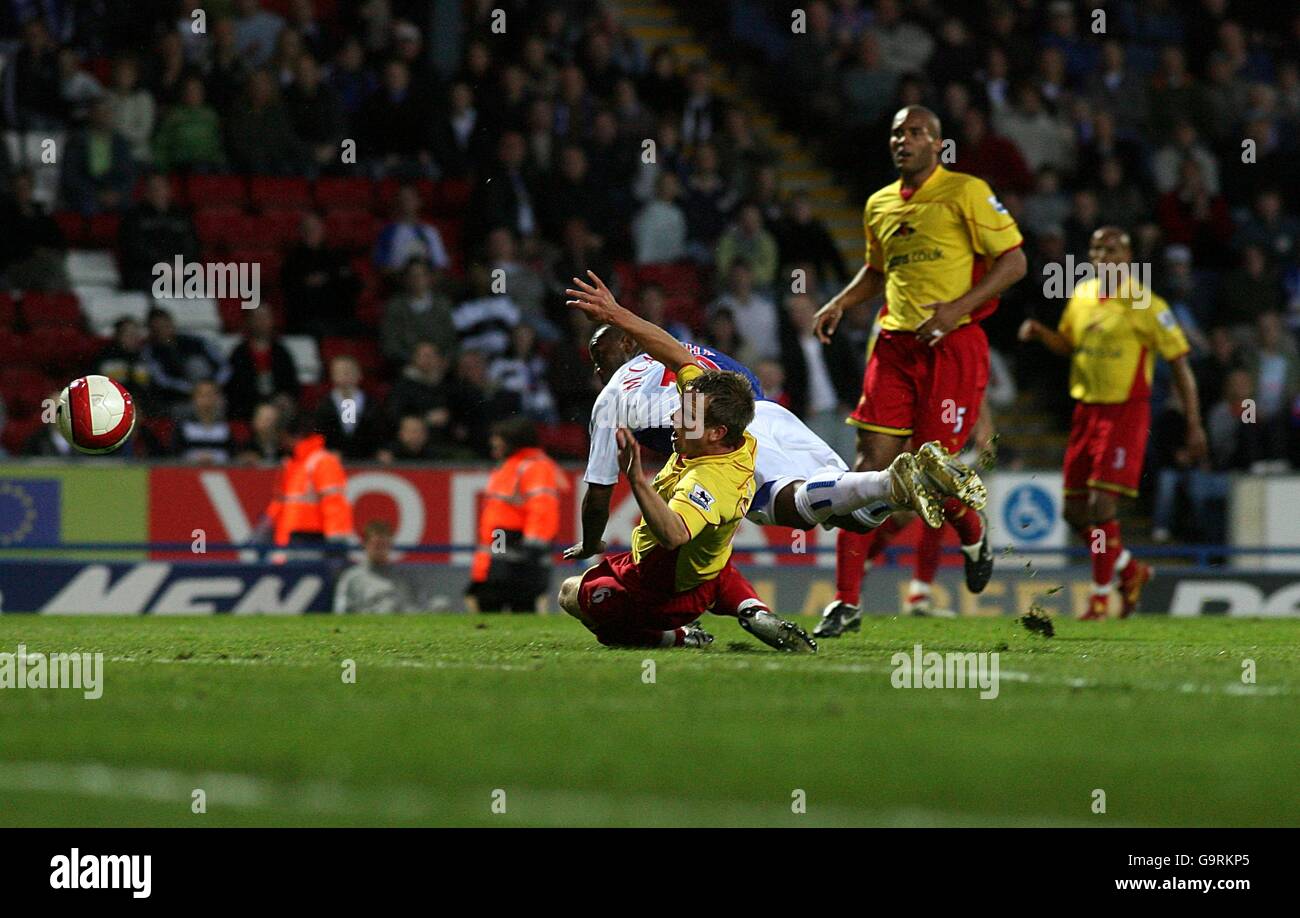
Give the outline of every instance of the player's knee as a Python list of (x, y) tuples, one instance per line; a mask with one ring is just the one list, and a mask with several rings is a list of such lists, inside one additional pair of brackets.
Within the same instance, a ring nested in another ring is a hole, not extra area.
[(579, 617), (580, 608), (578, 601), (578, 593), (581, 580), (581, 576), (572, 576), (562, 582), (558, 595), (558, 603), (561, 609), (572, 616)]
[(1087, 507), (1087, 522), (1094, 525), (1104, 523), (1114, 518), (1117, 512), (1117, 502), (1114, 496), (1103, 492), (1093, 491), (1090, 496)]

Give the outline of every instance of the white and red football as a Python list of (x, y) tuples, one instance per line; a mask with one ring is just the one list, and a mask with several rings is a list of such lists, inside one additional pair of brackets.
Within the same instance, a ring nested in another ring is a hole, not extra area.
[(92, 454), (108, 453), (120, 447), (131, 434), (135, 423), (135, 410), (131, 396), (125, 388), (113, 379), (100, 375), (89, 375), (73, 380), (62, 392), (59, 398), (56, 418), (59, 429), (70, 444), (80, 452)]

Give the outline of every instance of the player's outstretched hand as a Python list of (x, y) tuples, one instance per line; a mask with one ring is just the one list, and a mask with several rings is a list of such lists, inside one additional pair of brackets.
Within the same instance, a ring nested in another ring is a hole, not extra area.
[(814, 318), (813, 332), (823, 344), (829, 344), (831, 337), (834, 333), (842, 317), (844, 307), (832, 300), (819, 309)]
[(571, 278), (576, 289), (570, 288), (564, 292), (571, 298), (565, 304), (581, 310), (594, 320), (603, 324), (614, 324), (619, 312), (623, 309), (617, 302), (615, 298), (604, 282), (593, 272), (588, 269), (587, 274), (591, 282), (586, 282), (576, 277)]
[(620, 467), (631, 482), (635, 483), (641, 480), (642, 476), (639, 445), (632, 433), (627, 428), (619, 428), (616, 432), (616, 439), (619, 451), (619, 459)]
[(580, 542), (564, 550), (563, 557), (567, 560), (583, 560), (597, 555), (602, 554), (606, 551), (607, 543), (603, 540), (589, 547), (585, 542)]

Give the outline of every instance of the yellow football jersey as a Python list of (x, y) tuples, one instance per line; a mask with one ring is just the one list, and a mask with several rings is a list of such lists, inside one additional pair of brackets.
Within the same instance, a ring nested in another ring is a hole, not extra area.
[[(675, 452), (652, 481), (654, 489), (687, 525), (692, 539), (677, 550), (674, 591), (682, 592), (714, 578), (722, 571), (731, 555), (734, 534), (754, 498), (754, 465), (758, 445), (753, 436), (746, 432), (743, 445), (728, 453), (687, 459)], [(643, 519), (632, 531), (631, 548), (633, 559), (637, 564), (659, 544)], [(702, 373), (699, 367), (685, 366), (677, 374), (677, 386), (682, 389)]]
[[(885, 299), (887, 307), (881, 326), (889, 331), (913, 331), (934, 314), (929, 304), (952, 301), (969, 291), (998, 256), (1024, 243), (1016, 224), (985, 181), (971, 175), (950, 171), (941, 166), (905, 200), (900, 179), (871, 195), (864, 209), (867, 264), (886, 276)], [(961, 324), (982, 319), (996, 308), (996, 300), (978, 306)]]
[[(1074, 349), (1071, 360), (1070, 393), (1074, 399), (1092, 404), (1115, 404), (1149, 397), (1154, 370), (1153, 350), (1168, 361), (1188, 354), (1188, 342), (1166, 302), (1158, 296), (1134, 286), (1133, 295), (1104, 298), (1099, 296), (1100, 279), (1091, 278), (1078, 284), (1061, 317), (1058, 329), (1071, 343)], [(1149, 306), (1141, 307), (1149, 295)]]

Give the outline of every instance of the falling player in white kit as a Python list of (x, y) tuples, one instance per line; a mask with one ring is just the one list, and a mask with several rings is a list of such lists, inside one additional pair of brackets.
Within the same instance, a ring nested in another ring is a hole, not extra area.
[[(738, 372), (749, 379), (756, 395), (755, 416), (748, 430), (758, 443), (755, 465), (755, 497), (746, 518), (758, 524), (807, 529), (818, 525), (868, 531), (898, 511), (917, 512), (931, 527), (942, 525), (941, 498), (979, 478), (971, 469), (940, 453), (903, 453), (886, 471), (853, 473), (834, 450), (784, 407), (764, 399), (760, 384), (749, 370), (725, 355), (699, 345), (686, 345), (702, 367)], [(601, 280), (589, 271), (590, 284), (575, 278), (569, 302), (602, 324), (593, 335), (590, 346), (596, 372), (604, 387), (593, 408), (590, 432), (591, 442), (582, 510), (582, 540), (565, 551), (565, 558), (582, 559), (605, 551), (604, 536), (613, 490), (619, 474), (616, 429), (630, 429), (641, 444), (664, 455), (671, 454), (672, 415), (681, 404), (674, 374), (644, 353), (644, 344), (635, 337), (646, 324), (619, 304)], [(652, 326), (653, 333), (668, 334)]]

